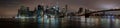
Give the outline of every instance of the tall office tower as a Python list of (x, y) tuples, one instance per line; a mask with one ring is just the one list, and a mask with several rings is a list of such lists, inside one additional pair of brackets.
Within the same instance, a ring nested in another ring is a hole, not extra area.
[(40, 14), (43, 14), (44, 9), (42, 5), (38, 5), (36, 12), (37, 12), (37, 16), (43, 16)]
[(59, 9), (59, 5), (58, 0), (56, 0), (56, 3), (54, 7), (53, 5), (53, 9), (54, 9), (59, 12), (60, 10)]
[(41, 22), (44, 16), (44, 9), (42, 5), (38, 5), (36, 12), (37, 15), (38, 23), (42, 23)]
[(25, 22), (29, 20), (25, 18), (29, 17), (29, 7), (21, 6), (21, 7), (18, 11), (18, 13), (16, 17), (14, 18), (19, 18), (17, 19), (21, 22)]
[(29, 11), (29, 7), (21, 6), (21, 7), (18, 11), (18, 15), (16, 16), (30, 16), (28, 15)]

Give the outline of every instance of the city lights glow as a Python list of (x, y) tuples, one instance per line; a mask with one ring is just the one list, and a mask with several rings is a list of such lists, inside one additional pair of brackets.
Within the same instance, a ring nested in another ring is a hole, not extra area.
[(114, 4), (101, 4), (100, 7), (104, 9), (110, 9), (119, 8)]

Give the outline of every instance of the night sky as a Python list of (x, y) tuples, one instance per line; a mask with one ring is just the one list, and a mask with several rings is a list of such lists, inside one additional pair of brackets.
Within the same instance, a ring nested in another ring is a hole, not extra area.
[[(58, 0), (59, 6), (62, 7), (63, 7), (67, 4), (69, 6), (69, 10), (70, 12), (77, 11), (79, 7), (89, 8), (89, 9), (93, 11), (98, 10), (105, 10), (113, 8), (119, 8), (120, 6), (120, 1), (119, 3), (120, 0)], [(37, 5), (41, 4), (45, 6), (48, 5), (52, 6), (56, 4), (57, 0), (0, 0), (0, 17), (1, 15), (4, 16), (2, 15), (7, 16), (15, 16), (17, 14), (17, 10), (21, 7), (20, 6), (24, 5), (25, 6), (30, 7), (30, 10), (34, 10), (34, 9)]]

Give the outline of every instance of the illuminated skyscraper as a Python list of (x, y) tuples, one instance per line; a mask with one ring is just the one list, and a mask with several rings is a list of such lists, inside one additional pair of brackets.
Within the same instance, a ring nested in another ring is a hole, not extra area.
[(18, 13), (16, 17), (19, 21), (24, 22), (29, 20), (27, 19), (30, 15), (29, 14), (29, 7), (21, 6), (21, 7), (18, 11)]
[(44, 7), (42, 5), (38, 5), (36, 12), (38, 21), (39, 24), (41, 22), (44, 16)]

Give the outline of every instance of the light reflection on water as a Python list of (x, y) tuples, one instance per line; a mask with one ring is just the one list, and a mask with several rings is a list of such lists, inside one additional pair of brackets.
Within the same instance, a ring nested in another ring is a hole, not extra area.
[[(78, 18), (74, 19), (76, 18), (71, 18), (75, 20), (71, 20), (67, 19), (69, 20), (65, 19), (58, 19), (60, 20), (55, 19), (48, 20), (48, 19), (46, 20), (44, 18), (44, 22), (39, 23), (35, 22), (32, 22), (32, 20), (28, 22), (0, 22), (0, 26), (5, 27), (18, 28), (120, 28), (120, 19), (116, 19), (118, 18), (114, 19), (110, 20), (111, 19), (103, 18), (88, 18), (82, 19)], [(49, 21), (48, 23), (47, 20)], [(77, 21), (76, 22), (76, 20), (77, 20)], [(79, 20), (81, 21), (78, 21)]]

